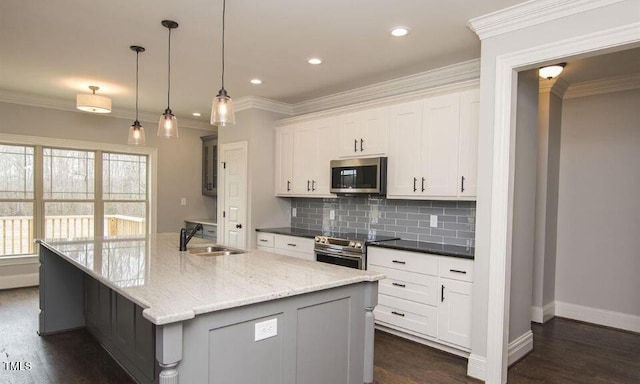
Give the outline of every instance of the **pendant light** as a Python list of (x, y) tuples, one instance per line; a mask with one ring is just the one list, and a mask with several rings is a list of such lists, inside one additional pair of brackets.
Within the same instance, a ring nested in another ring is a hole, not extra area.
[(225, 24), (226, 0), (223, 0), (222, 25), (222, 87), (213, 101), (212, 105), (211, 122), (210, 120), (211, 125), (220, 126), (235, 125), (235, 119), (232, 100), (228, 94), (224, 87), (224, 80), (225, 58), (224, 54), (225, 50)]
[(178, 126), (177, 119), (170, 109), (170, 105), (171, 63), (171, 30), (179, 27), (177, 22), (169, 20), (164, 20), (160, 23), (169, 30), (168, 49), (168, 80), (167, 103), (167, 107), (160, 118), (157, 134), (159, 137), (168, 138), (178, 138)]
[(138, 46), (130, 46), (130, 49), (136, 53), (136, 95), (135, 112), (136, 114), (134, 124), (129, 128), (128, 145), (145, 145), (146, 141), (144, 129), (140, 123), (138, 119), (138, 105), (139, 63), (139, 53), (144, 52), (145, 48)]
[(99, 90), (99, 87), (91, 85), (89, 88), (92, 92), (92, 94), (77, 94), (77, 103), (76, 105), (77, 109), (87, 112), (96, 113), (111, 113), (111, 99), (107, 97), (96, 95), (95, 91)]

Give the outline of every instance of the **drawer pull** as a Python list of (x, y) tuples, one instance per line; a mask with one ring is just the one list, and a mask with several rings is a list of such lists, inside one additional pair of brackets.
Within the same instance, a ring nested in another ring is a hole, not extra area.
[(396, 260), (392, 260), (393, 263), (401, 264), (403, 265), (407, 263), (404, 261)]
[(264, 239), (259, 239), (260, 242), (268, 242), (268, 240)]
[(391, 284), (398, 287), (402, 287), (403, 288), (407, 286), (404, 284), (394, 282)]
[(288, 247), (289, 246), (295, 247), (297, 245), (292, 243), (287, 243)]
[(394, 311), (391, 312), (391, 313), (397, 316), (404, 317), (405, 317), (405, 314)]
[(450, 269), (450, 272), (457, 273), (466, 274), (467, 272), (462, 270)]

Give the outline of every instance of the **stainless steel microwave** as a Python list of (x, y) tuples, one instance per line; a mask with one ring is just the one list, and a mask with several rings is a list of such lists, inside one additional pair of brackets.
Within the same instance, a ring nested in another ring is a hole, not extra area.
[(338, 160), (333, 160), (330, 162), (331, 172), (331, 185), (330, 192), (340, 195), (368, 194), (381, 195), (386, 195), (387, 171), (387, 157), (377, 157), (375, 158), (365, 158)]

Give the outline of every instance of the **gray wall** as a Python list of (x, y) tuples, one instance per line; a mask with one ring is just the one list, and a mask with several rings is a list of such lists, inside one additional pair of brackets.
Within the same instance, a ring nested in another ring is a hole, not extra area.
[(564, 100), (562, 118), (562, 146), (560, 158), (560, 187), (559, 192), (556, 288), (555, 297), (557, 301), (640, 316), (640, 277), (640, 171), (640, 90), (634, 90)]
[(220, 127), (218, 145), (244, 141), (248, 141), (248, 167), (247, 180), (248, 184), (247, 203), (247, 215), (248, 221), (246, 227), (247, 248), (256, 248), (256, 228), (288, 226), (290, 221), (289, 216), (290, 202), (286, 199), (275, 198), (275, 122), (287, 116), (271, 112), (253, 108), (236, 113), (236, 125), (229, 127)]
[[(391, 200), (375, 197), (343, 197), (334, 199), (302, 198), (291, 198), (291, 209), (296, 208), (296, 216), (291, 218), (291, 226), (299, 228), (370, 234), (399, 237), (403, 239), (466, 246), (474, 246), (475, 228), (475, 202), (463, 201), (430, 201), (408, 200)], [(438, 228), (430, 228), (430, 215), (438, 215)], [(330, 210), (335, 211), (335, 220), (330, 219)]]
[(515, 156), (512, 172), (513, 186), (512, 194), (513, 204), (511, 260), (511, 285), (509, 327), (509, 343), (531, 330), (531, 323), (532, 277), (534, 246), (537, 159), (538, 85), (538, 78), (537, 69), (518, 73), (517, 109), (516, 113)]
[[(157, 122), (142, 121), (146, 133), (147, 147), (158, 148), (157, 193), (157, 232), (177, 232), (184, 225), (184, 218), (214, 218), (216, 214), (216, 199), (201, 195), (202, 161), (202, 146), (200, 137), (212, 133), (202, 130), (180, 128), (180, 138), (176, 140), (161, 139), (156, 136)], [(133, 121), (108, 116), (35, 107), (0, 102), (0, 113), (3, 117), (0, 132), (5, 133), (126, 145), (128, 130)], [(179, 200), (183, 197), (187, 198), (187, 206), (181, 206)]]

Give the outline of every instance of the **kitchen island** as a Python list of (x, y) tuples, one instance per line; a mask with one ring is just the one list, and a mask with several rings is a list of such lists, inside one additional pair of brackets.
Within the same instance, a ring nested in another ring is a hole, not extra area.
[[(377, 283), (384, 274), (357, 270), (258, 251), (222, 256), (201, 256), (178, 251), (178, 234), (160, 234), (138, 239), (89, 239), (40, 241), (40, 334), (44, 335), (84, 327), (140, 382), (169, 384), (178, 383), (371, 383), (373, 370), (374, 307), (377, 303)], [(203, 246), (206, 241), (193, 238), (192, 246)]]

